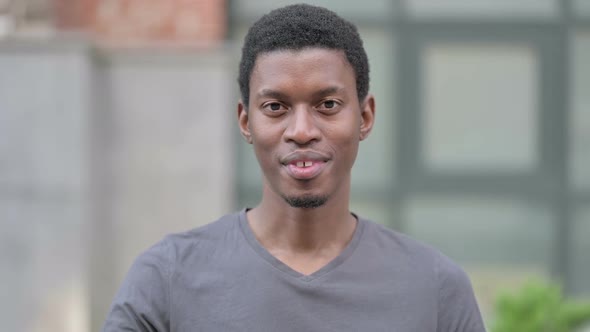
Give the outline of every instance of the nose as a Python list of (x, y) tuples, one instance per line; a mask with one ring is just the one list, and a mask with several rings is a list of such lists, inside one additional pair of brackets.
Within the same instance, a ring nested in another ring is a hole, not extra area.
[(299, 145), (307, 145), (315, 141), (318, 141), (321, 137), (321, 132), (318, 127), (317, 120), (309, 109), (304, 107), (300, 107), (293, 110), (287, 120), (288, 124), (284, 134), (285, 141), (289, 142), (293, 142)]

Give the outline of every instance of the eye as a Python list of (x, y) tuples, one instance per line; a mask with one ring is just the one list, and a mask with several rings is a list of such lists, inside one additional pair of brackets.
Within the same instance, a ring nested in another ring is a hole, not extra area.
[(328, 99), (330, 100), (325, 100), (321, 102), (318, 106), (318, 110), (321, 112), (326, 113), (335, 113), (339, 108), (340, 103), (336, 100)]
[(268, 108), (273, 111), (277, 111), (281, 109), (281, 105), (278, 103), (272, 103), (268, 105)]
[(336, 106), (336, 102), (333, 100), (323, 101), (323, 106), (328, 109), (334, 108)]
[(279, 102), (269, 102), (267, 103), (262, 105), (262, 109), (268, 114), (272, 116), (283, 114), (286, 109), (287, 109), (284, 105)]

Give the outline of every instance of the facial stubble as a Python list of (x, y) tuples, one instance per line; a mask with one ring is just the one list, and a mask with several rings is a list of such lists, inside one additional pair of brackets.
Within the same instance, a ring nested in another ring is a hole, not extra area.
[(328, 196), (310, 195), (304, 195), (302, 196), (283, 196), (283, 198), (290, 206), (295, 208), (312, 209), (320, 207), (326, 203), (328, 199)]

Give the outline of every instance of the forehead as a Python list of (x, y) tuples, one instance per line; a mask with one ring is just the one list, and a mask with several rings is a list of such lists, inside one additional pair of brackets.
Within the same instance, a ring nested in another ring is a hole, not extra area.
[(250, 79), (250, 89), (264, 88), (259, 85), (303, 85), (307, 83), (322, 81), (326, 83), (336, 84), (356, 89), (355, 75), (352, 67), (346, 57), (344, 52), (340, 50), (336, 50), (320, 48), (307, 48), (300, 50), (280, 50), (263, 53), (257, 57)]

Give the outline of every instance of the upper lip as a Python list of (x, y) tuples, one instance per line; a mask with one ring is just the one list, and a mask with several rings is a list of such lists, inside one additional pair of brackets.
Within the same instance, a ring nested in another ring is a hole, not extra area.
[(324, 154), (316, 151), (295, 151), (280, 159), (281, 164), (286, 165), (299, 161), (308, 161), (325, 162), (329, 160), (330, 158)]

